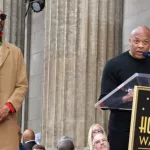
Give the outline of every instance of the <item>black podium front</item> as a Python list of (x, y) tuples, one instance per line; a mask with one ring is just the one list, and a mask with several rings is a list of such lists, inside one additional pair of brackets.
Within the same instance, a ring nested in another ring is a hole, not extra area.
[(130, 136), (129, 141), (128, 150), (150, 150), (150, 87), (139, 86), (135, 86), (134, 91), (134, 97), (132, 107), (132, 112), (130, 128)]

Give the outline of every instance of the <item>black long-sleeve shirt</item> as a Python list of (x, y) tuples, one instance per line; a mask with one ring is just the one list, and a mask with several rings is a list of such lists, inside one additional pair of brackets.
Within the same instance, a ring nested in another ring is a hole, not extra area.
[[(129, 51), (127, 51), (116, 57), (107, 62), (107, 64), (105, 65), (102, 77), (101, 90), (101, 94), (99, 99), (100, 99), (109, 93), (126, 80), (130, 77), (135, 73), (143, 73), (150, 74), (150, 57), (148, 57), (144, 59), (136, 59), (132, 57), (129, 53)], [(115, 110), (111, 110), (109, 125), (110, 129), (112, 127), (118, 128), (116, 127), (122, 127), (124, 131), (125, 130), (130, 128), (130, 125), (131, 111)]]

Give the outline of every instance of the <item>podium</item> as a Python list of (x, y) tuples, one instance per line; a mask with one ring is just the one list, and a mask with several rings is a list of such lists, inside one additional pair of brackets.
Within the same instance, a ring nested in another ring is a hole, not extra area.
[(108, 94), (95, 104), (96, 109), (97, 108), (108, 109), (114, 109), (127, 110), (131, 110), (132, 108), (132, 101), (126, 103), (122, 103), (122, 100), (123, 96), (127, 95), (128, 93), (131, 89), (134, 89), (134, 86), (143, 86), (150, 87), (150, 74), (136, 73), (134, 74), (120, 85), (117, 87), (112, 91)]
[[(108, 94), (95, 104), (95, 108), (110, 109), (128, 110), (132, 110), (131, 120), (130, 125), (130, 134), (129, 139), (128, 150), (150, 150), (150, 101), (150, 74), (136, 73), (133, 75), (116, 88)], [(134, 89), (133, 103), (132, 101), (126, 103), (122, 103), (122, 100), (123, 96), (127, 95), (128, 93), (131, 89)]]

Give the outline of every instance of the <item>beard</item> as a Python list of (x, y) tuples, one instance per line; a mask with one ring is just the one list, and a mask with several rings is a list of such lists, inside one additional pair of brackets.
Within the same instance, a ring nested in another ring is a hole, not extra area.
[(0, 32), (2, 32), (4, 27), (4, 25), (2, 24), (0, 24)]

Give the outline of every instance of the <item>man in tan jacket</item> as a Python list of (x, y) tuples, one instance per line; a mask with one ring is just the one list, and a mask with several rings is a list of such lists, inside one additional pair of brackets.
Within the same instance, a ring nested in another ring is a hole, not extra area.
[(0, 13), (0, 150), (19, 150), (19, 145), (17, 127), (17, 120), (16, 113), (20, 108), (28, 88), (28, 85), (26, 73), (26, 66), (25, 66), (23, 57), (20, 49), (13, 45), (2, 40), (3, 30), (6, 17), (6, 16), (1, 10)]

